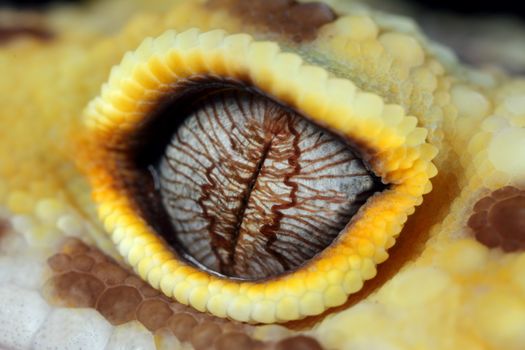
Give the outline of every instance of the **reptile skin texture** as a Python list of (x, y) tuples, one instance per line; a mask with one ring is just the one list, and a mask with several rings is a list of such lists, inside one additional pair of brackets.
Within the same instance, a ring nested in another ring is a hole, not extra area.
[(477, 69), (459, 62), (451, 50), (427, 38), (412, 20), (378, 11), (353, 0), (296, 1), (292, 0), (110, 0), (58, 6), (36, 13), (0, 10), (0, 349), (212, 349), (525, 350), (525, 80), (494, 69)]

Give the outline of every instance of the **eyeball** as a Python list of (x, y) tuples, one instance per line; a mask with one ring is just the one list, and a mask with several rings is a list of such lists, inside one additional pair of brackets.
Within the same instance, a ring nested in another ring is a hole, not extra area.
[(229, 35), (222, 31), (201, 32), (193, 29), (182, 33), (169, 31), (155, 39), (147, 38), (135, 52), (127, 54), (120, 65), (114, 68), (100, 95), (91, 102), (84, 113), (84, 152), (79, 161), (91, 182), (100, 218), (121, 255), (145, 281), (168, 296), (197, 310), (243, 322), (260, 323), (285, 322), (319, 314), (331, 307), (343, 304), (349, 295), (361, 289), (364, 281), (375, 277), (376, 265), (388, 259), (388, 253), (408, 216), (431, 189), (430, 179), (437, 173), (431, 161), (437, 150), (425, 141), (427, 134), (400, 106), (386, 103), (378, 95), (358, 89), (350, 80), (339, 77), (321, 67), (305, 63), (296, 53), (282, 50), (276, 43), (255, 40), (245, 34)]

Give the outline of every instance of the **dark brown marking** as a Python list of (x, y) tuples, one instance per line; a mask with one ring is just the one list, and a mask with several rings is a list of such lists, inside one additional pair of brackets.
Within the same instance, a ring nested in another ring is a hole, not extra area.
[(176, 337), (182, 342), (189, 341), (191, 335), (194, 327), (196, 327), (198, 324), (194, 317), (187, 313), (180, 313), (172, 316), (170, 320), (168, 320), (168, 325), (171, 330)]
[[(62, 251), (47, 259), (53, 275), (45, 284), (44, 294), (50, 303), (66, 307), (93, 307), (113, 325), (120, 325), (136, 319), (152, 332), (163, 330), (171, 331), (180, 341), (190, 343), (197, 349), (221, 350), (226, 349), (268, 349), (275, 349), (276, 342), (263, 342), (252, 339), (253, 327), (236, 322), (218, 318), (196, 311), (191, 308), (170, 300), (152, 288), (129, 270), (123, 268), (96, 249), (92, 249), (76, 239), (70, 239), (64, 244)], [(87, 262), (90, 258), (98, 263), (91, 264), (91, 268), (85, 271), (87, 265), (73, 263), (78, 258)], [(107, 275), (114, 276), (117, 269), (117, 275), (125, 274), (125, 278), (107, 279)], [(101, 273), (100, 269), (109, 267), (112, 272), (108, 274)]]
[(133, 287), (139, 290), (145, 285), (143, 281), (138, 276), (134, 275), (130, 275), (125, 279), (123, 284)]
[(161, 328), (165, 326), (173, 313), (168, 304), (161, 300), (155, 299), (147, 300), (142, 303), (137, 311), (137, 318), (145, 327), (151, 331), (154, 331)]
[(525, 249), (525, 191), (511, 186), (507, 186), (493, 192), (489, 195), (479, 200), (475, 205), (473, 209), (473, 213), (469, 219), (468, 224), (478, 241), (490, 248), (500, 248), (507, 252), (521, 251)]
[(109, 262), (100, 262), (93, 267), (93, 274), (98, 278), (105, 283), (109, 285), (114, 285), (119, 284), (123, 282), (127, 276), (127, 273), (120, 267)]
[(239, 350), (249, 350), (253, 349), (258, 345), (257, 342), (245, 334), (236, 332), (237, 333), (226, 333), (219, 336), (215, 341), (215, 348), (218, 350), (230, 350), (234, 349)]
[(17, 40), (27, 38), (43, 42), (49, 41), (53, 39), (54, 35), (45, 22), (45, 18), (41, 13), (29, 11), (13, 11), (0, 8), (0, 46)]
[(319, 2), (302, 3), (292, 0), (209, 0), (207, 5), (213, 8), (224, 8), (230, 13), (238, 17), (247, 25), (254, 25), (259, 29), (268, 32), (284, 36), (298, 43), (315, 39), (318, 29), (324, 25), (335, 20), (337, 16), (333, 10), (326, 4)]
[(97, 303), (96, 309), (113, 325), (120, 325), (135, 319), (135, 311), (143, 299), (139, 292), (135, 288), (127, 286), (117, 286), (105, 290), (100, 297)]
[(91, 256), (95, 255), (91, 252), (89, 247), (78, 240), (74, 239), (69, 239), (71, 240), (66, 240), (62, 249), (62, 254), (65, 254), (72, 258), (78, 255), (86, 255)]
[(151, 297), (155, 297), (160, 295), (160, 292), (151, 287), (150, 285), (145, 284), (139, 288), (140, 291), (143, 296), (148, 298)]
[(89, 307), (94, 308), (99, 295), (103, 292), (104, 286), (102, 282), (91, 275), (73, 271), (53, 277), (49, 282), (53, 287), (54, 293), (52, 293), (54, 299), (56, 299), (60, 301), (62, 305), (66, 306)]
[(274, 350), (322, 350), (322, 348), (318, 341), (310, 337), (305, 336), (297, 336), (284, 339), (277, 343)]
[(274, 250), (272, 246), (276, 241), (281, 227), (281, 222), (284, 216), (283, 211), (295, 207), (297, 203), (298, 184), (290, 179), (300, 174), (301, 170), (301, 165), (299, 161), (299, 158), (302, 152), (298, 144), (300, 139), (299, 133), (296, 129), (292, 120), (289, 118), (287, 122), (289, 131), (292, 136), (292, 146), (293, 152), (288, 157), (287, 161), (290, 169), (290, 173), (284, 174), (283, 183), (290, 188), (289, 201), (285, 203), (272, 205), (271, 209), (273, 219), (269, 224), (265, 224), (261, 229), (261, 233), (267, 237), (266, 249), (278, 260), (285, 270), (289, 270), (291, 268), (285, 256), (278, 251)]
[(78, 255), (80, 256), (75, 256), (72, 260), (73, 268), (74, 268), (80, 271), (90, 271), (93, 266), (95, 262), (94, 259), (88, 256), (82, 255)]
[(194, 328), (192, 332), (191, 339), (191, 343), (196, 350), (204, 350), (209, 349), (216, 339), (221, 333), (221, 328), (216, 324), (212, 322), (204, 322)]
[(51, 32), (41, 28), (25, 27), (22, 25), (18, 27), (0, 27), (0, 45), (6, 44), (21, 38), (32, 38), (36, 40), (45, 42), (51, 40), (54, 36)]
[(71, 261), (71, 259), (68, 255), (59, 253), (53, 256), (48, 259), (48, 265), (56, 272), (62, 272), (66, 270), (67, 270), (70, 265)]
[(9, 223), (6, 220), (0, 219), (0, 238), (7, 232), (10, 227)]

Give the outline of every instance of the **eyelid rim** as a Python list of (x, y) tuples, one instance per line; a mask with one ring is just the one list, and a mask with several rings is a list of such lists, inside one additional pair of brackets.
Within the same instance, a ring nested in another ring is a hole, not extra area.
[[(383, 103), (382, 97), (361, 91), (350, 80), (333, 77), (323, 68), (305, 64), (299, 55), (282, 51), (274, 42), (260, 42), (245, 34), (228, 35), (225, 31), (217, 30), (202, 33), (195, 28), (181, 33), (167, 31), (159, 37), (145, 39), (136, 51), (127, 53), (120, 64), (112, 69), (108, 82), (104, 85), (100, 96), (91, 101), (84, 112), (85, 137), (84, 154), (79, 156), (79, 163), (91, 182), (99, 216), (120, 253), (141, 277), (168, 296), (201, 311), (243, 322), (260, 323), (287, 322), (322, 313), (328, 308), (342, 305), (349, 295), (361, 289), (364, 281), (375, 276), (376, 265), (389, 258), (386, 250), (392, 246), (406, 219), (422, 201), (422, 196), (431, 190), (430, 178), (438, 173), (431, 161), (437, 153), (437, 149), (425, 142), (426, 130), (418, 127), (416, 118), (405, 115), (403, 108), (397, 105)], [(247, 81), (270, 96), (288, 105), (317, 123), (353, 141), (370, 167), (391, 188), (369, 199), (334, 243), (298, 270), (263, 282), (229, 280), (209, 274), (177, 259), (145, 220), (138, 216), (131, 200), (127, 197), (123, 186), (113, 174), (116, 166), (124, 161), (120, 147), (141, 124), (163, 97), (173, 92), (178, 80), (204, 74)]]

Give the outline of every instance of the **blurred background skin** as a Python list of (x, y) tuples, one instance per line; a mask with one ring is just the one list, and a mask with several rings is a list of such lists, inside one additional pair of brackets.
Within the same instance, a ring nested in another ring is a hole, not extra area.
[[(407, 16), (415, 20), (428, 36), (452, 48), (461, 60), (478, 67), (494, 70), (503, 70), (514, 75), (525, 75), (525, 15), (525, 11), (521, 1), (501, 0), (490, 2), (454, 0), (358, 0), (386, 12)], [(0, 8), (7, 7), (28, 10), (44, 10), (49, 4), (71, 4), (89, 2), (89, 0), (0, 0)]]
[(525, 8), (521, 2), (508, 0), (500, 0), (491, 2), (452, 0), (370, 0), (369, 2), (372, 6), (388, 12), (401, 14), (413, 18), (428, 36), (452, 48), (461, 60), (477, 66), (492, 69), (502, 68), (512, 74), (525, 75), (525, 20)]
[[(452, 0), (360, 0), (369, 4), (373, 7), (391, 13), (407, 16), (415, 20), (427, 35), (453, 49), (461, 60), (479, 67), (485, 67), (491, 69), (503, 69), (512, 74), (525, 75), (525, 16), (525, 9), (520, 1), (502, 0), (491, 2)], [(10, 7), (27, 10), (41, 10), (50, 5), (59, 4), (74, 4), (88, 1), (89, 0), (0, 0), (0, 7)]]

